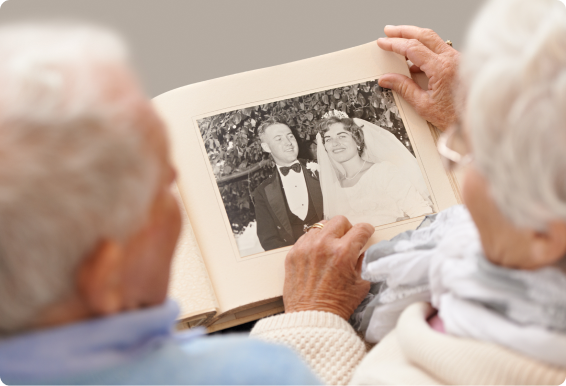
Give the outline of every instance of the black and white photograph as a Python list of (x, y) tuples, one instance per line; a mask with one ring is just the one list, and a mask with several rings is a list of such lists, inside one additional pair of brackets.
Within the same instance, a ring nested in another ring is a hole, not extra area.
[(203, 118), (197, 121), (206, 150), (241, 257), (293, 245), (309, 226), (337, 215), (345, 215), (352, 224), (363, 222), (378, 226), (433, 213), (434, 209), (429, 192), (391, 90), (382, 88), (373, 80), (227, 112)]

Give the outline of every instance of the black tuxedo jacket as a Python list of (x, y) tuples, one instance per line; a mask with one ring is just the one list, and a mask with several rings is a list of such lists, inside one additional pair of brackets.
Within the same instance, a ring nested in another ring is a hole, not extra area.
[[(280, 175), (278, 171), (274, 170), (273, 174), (260, 185), (253, 193), (257, 226), (257, 231), (258, 237), (262, 246), (266, 251), (294, 244), (294, 238), (285, 202), (285, 198)], [(308, 192), (319, 218), (323, 219), (323, 202), (320, 184), (318, 177), (318, 173), (313, 173), (307, 169), (305, 160), (299, 159), (303, 172)]]

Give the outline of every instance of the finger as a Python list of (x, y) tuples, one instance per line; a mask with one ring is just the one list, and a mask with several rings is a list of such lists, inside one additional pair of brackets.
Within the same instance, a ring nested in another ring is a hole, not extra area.
[[(380, 48), (400, 54), (409, 60), (415, 65), (419, 67), (422, 67), (428, 63), (427, 67), (429, 71), (433, 70), (436, 66), (435, 65), (438, 61), (438, 55), (423, 45), (423, 44), (416, 40), (409, 40), (397, 38), (378, 38), (378, 44)], [(426, 75), (430, 77), (430, 73)], [(425, 68), (422, 69), (426, 72)]]
[(412, 65), (409, 69), (411, 73), (420, 73), (423, 71), (420, 69), (421, 68), (415, 65)]
[(357, 262), (357, 260), (361, 250), (375, 231), (375, 228), (371, 225), (367, 223), (358, 223), (351, 227), (351, 228), (340, 240), (350, 246), (351, 250), (357, 252), (353, 255)]
[(306, 243), (310, 243), (313, 239), (315, 239), (319, 237), (321, 232), (322, 232), (322, 228), (314, 227), (313, 227), (300, 237), (295, 244), (296, 245), (300, 240), (304, 240), (302, 242)]
[[(316, 223), (312, 225), (307, 233), (309, 233), (312, 231), (317, 231), (315, 230), (321, 231), (328, 222), (328, 220), (321, 220)], [(324, 225), (322, 226), (323, 227), (315, 226), (316, 224), (320, 224)], [(316, 232), (315, 232), (313, 233), (318, 233)]]
[(418, 66), (414, 65), (411, 61), (407, 60), (407, 64), (411, 73), (417, 73), (424, 72)]
[(351, 223), (343, 216), (339, 215), (334, 217), (326, 223), (325, 222), (324, 227), (321, 233), (325, 235), (330, 235), (335, 238), (340, 238), (348, 232), (352, 227)]
[(377, 41), (377, 45), (382, 49), (386, 51), (393, 51), (394, 49), (393, 44), (393, 40), (389, 38), (378, 38)]
[(381, 87), (393, 89), (396, 92), (411, 105), (417, 109), (417, 113), (421, 109), (429, 105), (429, 94), (424, 90), (412, 79), (404, 75), (398, 74), (385, 74), (378, 79), (378, 83)]
[(358, 260), (356, 266), (356, 272), (359, 274), (361, 274), (363, 263), (364, 258), (365, 256), (365, 252), (363, 252), (358, 258)]
[(393, 38), (414, 39), (420, 42), (435, 53), (439, 54), (445, 52), (449, 47), (440, 36), (430, 29), (407, 25), (403, 25), (399, 26), (385, 26), (384, 31), (388, 37)]

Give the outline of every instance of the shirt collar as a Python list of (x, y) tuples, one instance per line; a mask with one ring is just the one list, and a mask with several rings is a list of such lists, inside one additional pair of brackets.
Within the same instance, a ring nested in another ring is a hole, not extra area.
[(179, 312), (177, 304), (173, 300), (169, 300), (159, 306), (133, 311), (44, 330), (36, 331), (0, 340), (0, 373), (5, 381), (18, 379), (28, 381), (62, 378), (126, 363), (139, 356), (152, 350), (164, 341), (172, 338), (173, 327)]

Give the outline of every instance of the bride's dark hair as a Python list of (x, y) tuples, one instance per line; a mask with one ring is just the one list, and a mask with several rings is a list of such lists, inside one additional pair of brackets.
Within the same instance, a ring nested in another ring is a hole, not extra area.
[(318, 130), (321, 134), (323, 143), (325, 143), (324, 137), (324, 133), (326, 133), (331, 125), (337, 123), (343, 123), (344, 129), (351, 133), (354, 140), (358, 148), (358, 153), (360, 157), (366, 148), (364, 136), (362, 129), (362, 127), (358, 126), (353, 119), (349, 118), (341, 118), (336, 116), (332, 116), (328, 118), (325, 118), (318, 122)]

